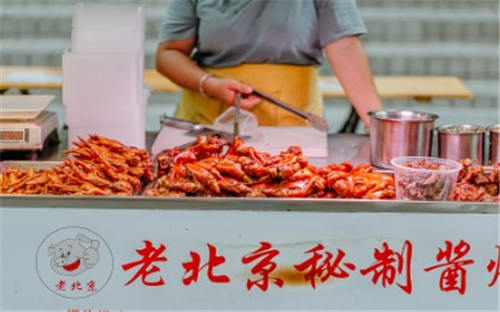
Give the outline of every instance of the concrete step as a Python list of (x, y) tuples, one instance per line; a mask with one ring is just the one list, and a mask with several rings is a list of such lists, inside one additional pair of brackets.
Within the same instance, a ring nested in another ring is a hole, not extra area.
[[(444, 7), (453, 8), (475, 8), (479, 7), (484, 8), (489, 8), (493, 9), (498, 8), (498, 0), (356, 0), (359, 7), (398, 7), (402, 8), (427, 7), (440, 8)], [(56, 4), (66, 4), (73, 1), (63, 0), (2, 0), (0, 4), (49, 4), (51, 5)], [(140, 3), (144, 5), (157, 5), (166, 4), (169, 0), (94, 0), (91, 2), (114, 3)]]
[(77, 2), (87, 2), (100, 3), (113, 4), (128, 3), (132, 3), (145, 5), (162, 5), (166, 4), (169, 0), (89, 0), (86, 1), (82, 0), (78, 1), (62, 0), (1, 0), (0, 5), (9, 5), (13, 4), (28, 5), (33, 5), (31, 4), (38, 5), (71, 5)]
[(498, 0), (356, 0), (359, 7), (394, 8), (414, 8), (425, 7), (437, 9), (443, 8), (452, 9), (475, 9), (484, 8), (493, 10), (498, 12)]
[(474, 10), (454, 9), (456, 10), (424, 8), (406, 9), (389, 8), (385, 9), (375, 8), (362, 8), (361, 12), (368, 29), (368, 35), (364, 37), (366, 41), (374, 42), (378, 41), (389, 42), (450, 42), (485, 43), (498, 42), (498, 12), (486, 9)]
[[(447, 42), (476, 42), (481, 43), (498, 42), (498, 12), (487, 8), (469, 9), (434, 9), (430, 7), (422, 8), (396, 8), (362, 7), (361, 11), (369, 31), (369, 35), (365, 37), (365, 41), (374, 42), (380, 41), (387, 42), (430, 42), (434, 41)], [(5, 38), (24, 38), (37, 37), (68, 38), (71, 28), (72, 5), (66, 1), (66, 4), (43, 5), (39, 4), (22, 5), (16, 4), (4, 5), (0, 13), (0, 37)], [(146, 36), (150, 39), (157, 39), (160, 26), (164, 17), (165, 4), (145, 4), (147, 19)]]
[(400, 44), (396, 43), (392, 44), (384, 43), (367, 43), (366, 48), (370, 57), (373, 71), (378, 75), (386, 74), (391, 75), (452, 75), (460, 77), (464, 79), (490, 79), (494, 80), (498, 79), (498, 72), (499, 64), (498, 53), (499, 49), (497, 44), (474, 44), (452, 43), (430, 43), (424, 44), (416, 43)]
[[(498, 46), (495, 44), (473, 44), (451, 43), (430, 43), (426, 44), (414, 43), (407, 43), (403, 45), (396, 43), (373, 43), (367, 42), (365, 46), (370, 57), (373, 72), (377, 75), (452, 75), (467, 79), (497, 80), (499, 63), (498, 56)], [(323, 65), (321, 72), (324, 74), (331, 74), (329, 66)]]
[[(474, 103), (478, 106), (489, 106), (498, 108), (497, 115), (500, 114), (500, 101), (499, 97), (500, 89), (500, 82), (497, 80), (466, 80), (465, 83), (472, 91), (476, 96)], [(489, 104), (488, 101), (492, 101)]]

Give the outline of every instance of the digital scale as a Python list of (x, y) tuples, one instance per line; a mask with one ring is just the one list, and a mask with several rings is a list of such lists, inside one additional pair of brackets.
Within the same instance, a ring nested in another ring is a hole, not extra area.
[(58, 123), (58, 118), (56, 113), (44, 110), (47, 106), (55, 97), (51, 95), (2, 95), (0, 98), (0, 152), (31, 152), (31, 158), (36, 158), (37, 153), (41, 151), (46, 147), (54, 143), (59, 142)]

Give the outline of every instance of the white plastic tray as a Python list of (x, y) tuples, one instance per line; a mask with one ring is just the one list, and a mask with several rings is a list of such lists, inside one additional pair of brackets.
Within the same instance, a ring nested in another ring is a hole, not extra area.
[(0, 119), (7, 120), (28, 120), (35, 119), (48, 105), (55, 97), (54, 95), (0, 95)]

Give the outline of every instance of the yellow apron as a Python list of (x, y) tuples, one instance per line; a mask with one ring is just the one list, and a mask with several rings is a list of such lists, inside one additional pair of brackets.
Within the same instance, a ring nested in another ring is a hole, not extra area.
[[(278, 65), (266, 64), (245, 64), (236, 67), (220, 68), (203, 68), (208, 72), (222, 78), (231, 78), (251, 86), (262, 92), (267, 93), (281, 100), (298, 108), (317, 114), (322, 116), (322, 99), (318, 84), (318, 68), (313, 66)], [(184, 89), (175, 117), (203, 124), (212, 124), (216, 117), (229, 108), (216, 99), (204, 97), (199, 93)], [(304, 120), (272, 104), (262, 101), (250, 111), (258, 118), (260, 126), (306, 126)]]

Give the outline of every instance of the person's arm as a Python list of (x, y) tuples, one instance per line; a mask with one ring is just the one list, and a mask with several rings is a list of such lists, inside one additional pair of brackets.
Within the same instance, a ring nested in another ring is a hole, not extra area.
[(365, 126), (369, 126), (369, 117), (367, 113), (373, 110), (378, 110), (383, 108), (382, 102), (378, 95), (374, 84), (369, 61), (362, 44), (358, 37), (354, 36), (350, 36), (328, 43), (324, 48), (325, 52), (334, 72), (339, 80), (349, 99), (355, 108), (362, 121)]
[[(200, 82), (206, 72), (195, 63), (190, 57), (192, 51), (195, 44), (195, 38), (190, 39), (177, 40), (161, 43), (158, 47), (156, 57), (156, 68), (158, 72), (162, 74), (181, 87), (189, 89), (198, 92)], [(234, 105), (235, 101), (236, 93), (240, 93), (248, 95), (252, 92), (252, 88), (235, 80), (229, 79), (222, 79), (212, 76), (204, 81), (202, 88), (207, 95), (218, 99), (223, 103), (227, 105)], [(250, 109), (256, 105), (262, 100), (255, 96), (245, 96), (241, 102), (241, 107), (245, 109)]]

